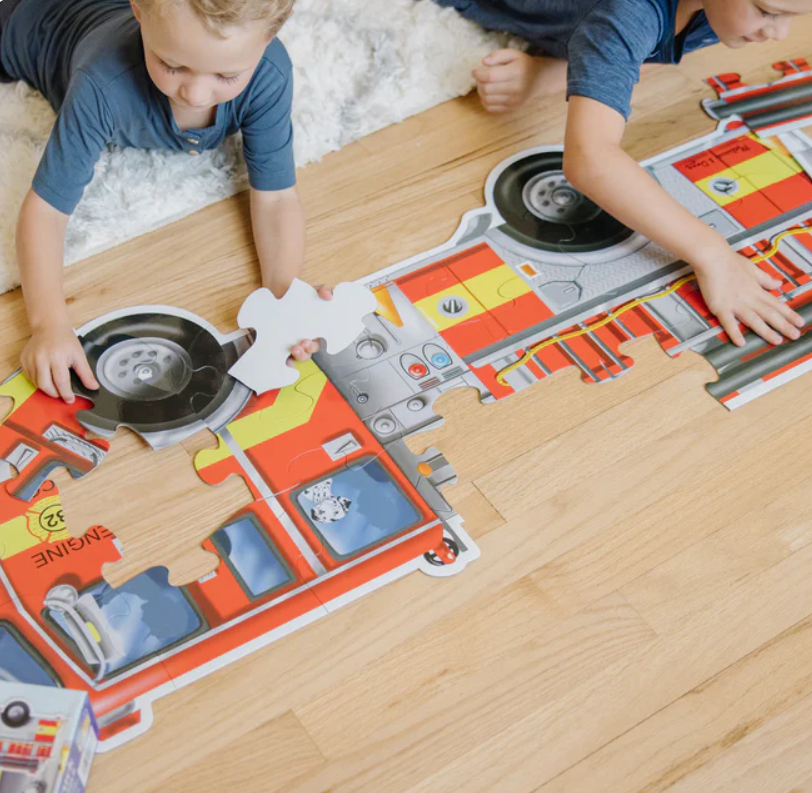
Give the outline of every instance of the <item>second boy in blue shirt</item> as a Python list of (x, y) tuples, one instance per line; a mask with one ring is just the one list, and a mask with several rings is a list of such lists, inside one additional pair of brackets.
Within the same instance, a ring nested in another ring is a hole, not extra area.
[(623, 151), (620, 144), (630, 111), (629, 102), (643, 62), (677, 63), (686, 52), (720, 41), (731, 49), (786, 37), (792, 17), (812, 11), (812, 0), (437, 0), (485, 26), (525, 37), (541, 54), (535, 56), (509, 49), (492, 52), (474, 73), (482, 103), (490, 112), (506, 112), (521, 106), (529, 97), (567, 91), (568, 105), (563, 172), (573, 186), (622, 222), (692, 265), (705, 301), (735, 345), (744, 345), (741, 322), (773, 344), (799, 337), (803, 319), (769, 292), (781, 284), (731, 249), (719, 233), (700, 221), (661, 188), (651, 176)]

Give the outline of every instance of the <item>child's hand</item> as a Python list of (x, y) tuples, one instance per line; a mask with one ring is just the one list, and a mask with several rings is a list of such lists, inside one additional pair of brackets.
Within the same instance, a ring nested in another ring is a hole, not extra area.
[(731, 341), (738, 346), (743, 346), (745, 342), (739, 323), (743, 323), (769, 343), (776, 345), (781, 343), (784, 337), (797, 340), (805, 323), (802, 317), (767, 291), (780, 288), (781, 282), (771, 277), (742, 255), (728, 248), (728, 254), (713, 262), (711, 266), (696, 269), (697, 279), (703, 296), (710, 310), (715, 314)]
[[(291, 354), (288, 360), (288, 365), (291, 365), (295, 361), (303, 362), (309, 360), (320, 348), (320, 344), (318, 340), (303, 340), (300, 344), (294, 345), (291, 349)], [(316, 287), (319, 297), (325, 300), (333, 300), (333, 295), (332, 290), (328, 287), (324, 285)]]
[(61, 397), (67, 404), (72, 404), (75, 398), (71, 387), (70, 370), (73, 369), (87, 389), (97, 390), (100, 386), (93, 375), (81, 344), (69, 324), (42, 327), (34, 331), (21, 356), (21, 363), (25, 375), (43, 391), (51, 397)]
[(566, 62), (547, 57), (534, 57), (516, 50), (506, 49), (492, 52), (483, 61), (483, 66), (474, 70), (473, 75), (477, 83), (477, 91), (486, 110), (493, 113), (503, 113), (517, 109), (531, 97), (554, 93), (563, 89), (566, 84)]

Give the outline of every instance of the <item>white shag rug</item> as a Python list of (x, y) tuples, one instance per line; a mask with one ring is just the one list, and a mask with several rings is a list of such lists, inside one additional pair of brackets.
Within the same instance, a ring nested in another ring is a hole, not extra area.
[[(296, 164), (300, 167), (363, 136), (467, 92), (473, 87), (471, 71), (489, 51), (505, 44), (504, 37), (486, 33), (450, 9), (441, 9), (429, 0), (298, 0), (295, 12), (280, 33), (295, 66), (295, 93), (293, 113)], [(65, 258), (66, 266), (185, 216), (249, 187), (237, 136), (218, 149), (195, 159), (181, 154), (110, 147), (98, 163), (93, 180), (68, 225)], [(14, 242), (16, 218), (54, 123), (54, 114), (42, 96), (20, 83), (0, 86), (0, 293), (19, 285)]]

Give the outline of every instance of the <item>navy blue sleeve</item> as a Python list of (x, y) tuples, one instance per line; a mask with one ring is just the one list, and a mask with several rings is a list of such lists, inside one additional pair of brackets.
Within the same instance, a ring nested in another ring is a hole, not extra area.
[(630, 102), (634, 85), (638, 82), (641, 65), (656, 48), (661, 36), (662, 21), (653, 5), (642, 0), (610, 0), (598, 3), (588, 12), (574, 31), (568, 43), (568, 75), (567, 98), (576, 95), (593, 99), (614, 109), (627, 120), (631, 111)]
[(293, 131), (291, 117), (293, 90), (292, 70), (281, 70), (273, 63), (263, 62), (263, 74), (260, 75), (241, 125), (244, 154), (251, 187), (257, 190), (274, 191), (290, 188), (296, 184), (296, 178), (293, 151)]
[(112, 136), (112, 117), (103, 95), (91, 77), (80, 69), (73, 77), (33, 181), (33, 190), (46, 202), (64, 214), (71, 215), (87, 187), (93, 177), (95, 165)]

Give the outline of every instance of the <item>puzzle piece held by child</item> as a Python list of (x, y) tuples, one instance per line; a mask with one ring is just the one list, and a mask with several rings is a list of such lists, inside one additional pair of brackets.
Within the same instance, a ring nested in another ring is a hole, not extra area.
[(364, 331), (363, 317), (375, 311), (378, 301), (371, 291), (364, 286), (354, 283), (341, 283), (334, 290), (333, 300), (322, 300), (313, 287), (296, 278), (283, 298), (278, 300), (269, 289), (264, 288), (254, 291), (245, 301), (238, 314), (238, 323), (241, 328), (253, 328), (257, 335), (255, 342), (228, 371), (231, 375), (259, 394), (294, 383), (299, 377), (299, 371), (287, 365), (291, 348), (305, 339), (324, 339), (328, 353), (336, 353), (346, 347)]

